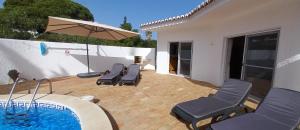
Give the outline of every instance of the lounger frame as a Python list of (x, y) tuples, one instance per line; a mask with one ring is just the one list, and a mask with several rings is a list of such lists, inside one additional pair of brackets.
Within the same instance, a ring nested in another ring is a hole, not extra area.
[[(225, 129), (222, 127), (231, 127), (231, 129), (236, 130), (244, 125), (239, 124), (243, 122), (246, 123), (250, 123), (248, 119), (260, 118), (259, 122), (255, 122), (255, 120), (250, 120), (252, 124), (253, 127), (246, 129), (258, 129), (260, 130), (268, 128), (269, 129), (279, 129), (278, 127), (285, 130), (292, 130), (297, 129), (300, 123), (300, 111), (299, 113), (300, 107), (300, 92), (283, 88), (272, 88), (268, 94), (261, 102), (255, 111), (250, 113), (229, 119), (219, 123), (213, 124), (212, 127), (207, 128), (207, 130), (212, 130), (217, 128), (217, 130), (221, 129)], [(240, 126), (238, 126), (234, 128), (234, 123)], [(266, 122), (273, 122), (272, 125), (271, 124)], [(295, 101), (291, 101), (292, 98)], [(235, 123), (238, 122), (240, 123)]]
[[(95, 82), (97, 83), (95, 84), (100, 85), (104, 83), (108, 83), (114, 85), (116, 85), (120, 80), (123, 74), (124, 69), (124, 65), (120, 63), (116, 63), (112, 66), (118, 65), (121, 66), (122, 66), (122, 70), (119, 71), (121, 72), (117, 72), (117, 74), (113, 77), (110, 79), (105, 79), (101, 77)], [(109, 73), (103, 74), (105, 75), (103, 76), (108, 75), (113, 71), (114, 67), (112, 67), (112, 70), (110, 71), (106, 71)]]
[[(128, 69), (127, 72), (128, 70), (127, 74), (124, 75), (121, 79), (119, 82), (120, 87), (121, 86), (125, 84), (134, 84), (136, 87), (141, 77), (140, 70), (140, 65), (136, 64), (133, 64), (131, 65), (126, 69)], [(137, 71), (139, 72), (134, 76), (135, 78), (131, 80), (127, 80), (123, 78), (124, 77), (125, 77), (131, 73), (130, 69), (138, 69)]]
[[(247, 83), (248, 84), (249, 84), (248, 88), (246, 88), (244, 95), (241, 96), (242, 98), (238, 100), (235, 104), (233, 104), (225, 108), (221, 108), (218, 110), (211, 113), (208, 113), (207, 115), (199, 117), (200, 118), (194, 118), (194, 117), (178, 107), (176, 107), (177, 105), (172, 109), (172, 114), (177, 118), (184, 121), (189, 127), (189, 124), (191, 124), (194, 130), (199, 130), (198, 126), (197, 128), (197, 123), (202, 120), (212, 117), (212, 122), (214, 122), (224, 120), (228, 118), (231, 113), (242, 111), (240, 110), (245, 110), (245, 106), (243, 105), (247, 98), (249, 94), (252, 84), (248, 82)], [(243, 81), (234, 79), (230, 79), (230, 80), (224, 82), (237, 81), (242, 82), (246, 82), (247, 81)], [(209, 96), (211, 97), (202, 97), (205, 98), (209, 98), (214, 96)], [(222, 87), (221, 87), (219, 91), (222, 90)], [(201, 97), (200, 99), (197, 100), (201, 100)], [(195, 109), (197, 109), (196, 107)]]

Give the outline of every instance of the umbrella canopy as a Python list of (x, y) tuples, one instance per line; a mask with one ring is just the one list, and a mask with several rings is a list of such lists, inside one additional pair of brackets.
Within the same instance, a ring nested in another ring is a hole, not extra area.
[(120, 40), (139, 35), (138, 33), (111, 26), (94, 22), (86, 21), (71, 19), (56, 17), (49, 16), (48, 26), (47, 27), (46, 32), (51, 32), (70, 35), (82, 36), (86, 37), (87, 36), (101, 39), (110, 40)]
[[(109, 40), (120, 40), (132, 37), (139, 35), (138, 33), (111, 26), (94, 22), (86, 21), (71, 19), (56, 17), (49, 16), (47, 30), (46, 28), (46, 32), (51, 32), (61, 34), (63, 34), (81, 36), (88, 37), (86, 38), (92, 37), (100, 39)], [(80, 77), (92, 77), (100, 75), (100, 73), (98, 72), (90, 72), (89, 59), (89, 54), (88, 43), (86, 43), (87, 53), (87, 57), (88, 73), (82, 73), (77, 75)]]

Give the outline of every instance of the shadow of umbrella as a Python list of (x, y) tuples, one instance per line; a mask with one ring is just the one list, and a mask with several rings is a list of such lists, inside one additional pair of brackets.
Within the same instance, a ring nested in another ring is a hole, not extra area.
[[(121, 63), (127, 65), (133, 63), (133, 60), (128, 59), (121, 57), (116, 57), (100, 56), (90, 56), (91, 61), (92, 61), (90, 65), (90, 69), (97, 72), (103, 72), (109, 69), (115, 63)], [(80, 62), (85, 65), (88, 64), (85, 61), (85, 55), (83, 55), (71, 54), (71, 56)], [(102, 62), (99, 62), (100, 61)]]

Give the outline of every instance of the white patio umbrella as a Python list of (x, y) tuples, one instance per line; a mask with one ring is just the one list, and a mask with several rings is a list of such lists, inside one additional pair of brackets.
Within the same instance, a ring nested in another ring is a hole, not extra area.
[[(71, 19), (56, 17), (49, 16), (48, 24), (47, 27), (46, 32), (50, 32), (70, 35), (83, 36), (87, 37), (87, 39), (90, 37), (107, 40), (120, 40), (139, 35), (138, 33), (111, 26), (94, 22), (86, 21)], [(100, 75), (100, 73), (98, 72), (90, 72), (89, 59), (89, 52), (88, 43), (86, 43), (87, 54), (87, 58), (88, 72), (86, 73), (81, 73), (76, 76), (81, 77), (92, 77)]]

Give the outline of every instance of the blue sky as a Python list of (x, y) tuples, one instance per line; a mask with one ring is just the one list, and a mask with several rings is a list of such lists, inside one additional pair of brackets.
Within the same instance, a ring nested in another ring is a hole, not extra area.
[[(204, 0), (73, 0), (83, 5), (89, 9), (92, 13), (94, 15), (95, 21), (106, 24), (114, 26), (119, 27), (123, 20), (123, 16), (127, 16), (128, 22), (132, 23), (134, 28), (139, 29), (139, 25), (143, 23), (147, 22), (179, 15), (183, 14), (189, 11), (194, 8)], [(0, 3), (3, 3), (4, 0), (0, 0)]]
[[(89, 9), (93, 14), (95, 18), (95, 21), (102, 23), (107, 24), (118, 27), (122, 22), (124, 16), (127, 16), (128, 21), (132, 24), (134, 28), (139, 29), (140, 24), (151, 21), (166, 18), (183, 14), (189, 11), (194, 8), (204, 0), (74, 0), (77, 2), (89, 8)], [(154, 33), (154, 39), (156, 39), (156, 35)]]

